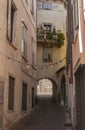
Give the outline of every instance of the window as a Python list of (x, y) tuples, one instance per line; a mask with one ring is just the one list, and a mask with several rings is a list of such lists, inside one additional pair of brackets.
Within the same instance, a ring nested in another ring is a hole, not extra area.
[(8, 4), (7, 8), (8, 6), (7, 15), (7, 35), (8, 41), (9, 39), (12, 43), (13, 37), (13, 32), (14, 24), (14, 20), (16, 9), (16, 7), (12, 0), (8, 0)]
[(31, 12), (34, 16), (34, 0), (30, 0), (30, 2)]
[(27, 4), (28, 4), (28, 0), (25, 0)]
[(22, 85), (22, 111), (26, 111), (27, 109), (27, 84), (23, 82)]
[(84, 21), (85, 19), (85, 0), (83, 0), (83, 4), (84, 14)]
[(32, 65), (35, 65), (35, 42), (33, 38), (32, 39)]
[(28, 30), (24, 22), (22, 22), (22, 55), (25, 56), (23, 57), (27, 59), (27, 39), (28, 37), (27, 36)]
[(14, 108), (14, 91), (15, 79), (13, 77), (9, 76), (9, 91), (8, 104), (8, 108), (9, 110), (13, 110)]
[(43, 23), (41, 28), (47, 31), (53, 31), (53, 25), (49, 23)]
[(61, 33), (61, 30), (57, 30), (57, 33)]
[(46, 9), (51, 10), (52, 8), (52, 4), (50, 3), (45, 2), (47, 3), (45, 3), (44, 1), (43, 5), (43, 9)]
[(43, 60), (46, 61), (52, 61), (52, 52), (51, 48), (44, 48), (43, 53)]
[(37, 2), (36, 4), (37, 8), (42, 9), (42, 2)]
[(78, 0), (76, 0), (74, 1), (73, 10), (73, 15), (74, 25), (74, 29), (76, 29), (78, 27), (79, 23), (78, 10)]

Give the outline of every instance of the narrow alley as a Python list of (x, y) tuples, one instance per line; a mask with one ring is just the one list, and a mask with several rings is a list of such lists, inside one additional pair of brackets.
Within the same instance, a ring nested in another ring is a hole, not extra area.
[(0, 64), (0, 124), (0, 130), (85, 130), (85, 0), (0, 0)]
[(38, 105), (36, 107), (28, 116), (21, 120), (10, 129), (8, 130), (66, 130), (65, 126), (64, 128), (65, 118), (65, 114), (64, 107), (62, 106), (57, 105), (53, 100), (51, 96), (44, 96), (39, 97)]

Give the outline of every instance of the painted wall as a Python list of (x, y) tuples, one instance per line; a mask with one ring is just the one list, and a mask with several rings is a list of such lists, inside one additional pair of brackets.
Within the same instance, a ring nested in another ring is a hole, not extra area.
[[(38, 56), (37, 59), (37, 64), (40, 65), (46, 65), (42, 67), (41, 68), (43, 69), (38, 69), (37, 74), (38, 78), (45, 77), (51, 77), (55, 79), (56, 79), (55, 72), (59, 70), (61, 67), (65, 66), (66, 63), (64, 59), (62, 62), (59, 61), (66, 57), (66, 40), (65, 38), (65, 42), (64, 44), (61, 48), (53, 47), (52, 50), (52, 62), (43, 62), (43, 47), (38, 45), (37, 51), (38, 49), (37, 56)], [(66, 9), (65, 11), (63, 3), (55, 2), (55, 3), (52, 1), (51, 0), (52, 6), (52, 10), (46, 10), (42, 9), (42, 4), (41, 2), (37, 2), (37, 27), (38, 27), (43, 23), (50, 23), (54, 25), (55, 25), (55, 26), (57, 30), (61, 30), (65, 35), (66, 31)], [(56, 63), (54, 62), (56, 62), (58, 63), (54, 66), (50, 66), (50, 64)], [(47, 68), (46, 66), (47, 64)]]
[[(71, 110), (71, 118), (74, 128), (76, 124), (76, 96), (75, 91), (76, 91), (75, 87), (76, 89), (75, 84), (75, 74), (79, 68), (81, 64), (85, 64), (85, 57), (84, 59), (85, 51), (85, 43), (84, 45), (85, 41), (85, 37), (84, 34), (85, 36), (84, 21), (84, 12), (82, 12), (83, 7), (84, 9), (83, 3), (84, 5), (83, 1), (84, 2), (83, 0), (80, 1), (78, 0), (78, 14), (79, 18), (78, 16), (79, 23), (78, 27), (76, 30), (73, 26), (74, 32), (74, 38), (72, 44), (72, 61), (73, 69), (72, 67), (73, 75), (73, 80), (70, 84), (69, 79), (71, 76), (71, 68), (69, 64), (69, 66), (67, 78), (68, 95), (68, 106)], [(71, 1), (72, 7), (73, 5), (75, 1), (76, 0), (71, 0)]]
[[(30, 11), (30, 2), (29, 0), (27, 5), (24, 0), (13, 0), (14, 4), (15, 4), (17, 9), (16, 12), (14, 24), (14, 31), (15, 35), (13, 40), (14, 46), (12, 46), (12, 45), (7, 38), (6, 34), (7, 32), (7, 0), (4, 0), (0, 1), (0, 2), (0, 14), (1, 18), (0, 23), (0, 64), (0, 81), (4, 81), (4, 91), (3, 110), (3, 129), (5, 130), (15, 122), (26, 115), (30, 112), (32, 108), (32, 104), (31, 100), (32, 96), (32, 87), (35, 87), (36, 85), (36, 73), (34, 69), (30, 66), (31, 72), (29, 72), (27, 67), (26, 66), (27, 63), (30, 64), (28, 63), (32, 64), (32, 50), (31, 37), (32, 39), (32, 36), (35, 41), (35, 65), (36, 63), (36, 0), (34, 6), (35, 12), (33, 17)], [(22, 20), (24, 21), (28, 29), (28, 35), (27, 46), (28, 53), (27, 62), (23, 68), (22, 65), (22, 54), (21, 50), (22, 36)], [(14, 102), (14, 110), (12, 111), (8, 110), (8, 91), (9, 79), (9, 75), (15, 78), (15, 83)], [(27, 99), (27, 112), (23, 112), (21, 111), (22, 97), (22, 81), (24, 81), (28, 84)], [(8, 58), (9, 57), (11, 58)], [(21, 62), (18, 62), (19, 61)]]

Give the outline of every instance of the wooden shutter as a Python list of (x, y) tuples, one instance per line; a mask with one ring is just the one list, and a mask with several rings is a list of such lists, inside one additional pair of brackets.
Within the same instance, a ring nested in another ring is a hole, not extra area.
[(85, 19), (85, 0), (83, 0), (83, 4), (84, 14), (84, 21)]
[(43, 8), (46, 9), (47, 9), (51, 10), (52, 8), (52, 4), (47, 2), (44, 2), (43, 4)]
[(76, 14), (76, 27), (77, 27), (79, 23), (78, 10), (78, 0), (75, 1)]
[(52, 4), (50, 3), (48, 3), (47, 7), (50, 11), (52, 8)]
[(33, 38), (32, 39), (32, 63), (34, 66), (35, 62), (35, 42)]
[(24, 55), (26, 59), (27, 57), (27, 44), (24, 40), (24, 47), (25, 51), (24, 49)]
[(74, 3), (74, 29), (76, 29), (76, 27), (77, 27), (79, 23), (78, 12), (78, 0), (75, 0)]
[(9, 110), (13, 110), (14, 108), (14, 87), (15, 79), (11, 77), (9, 77), (9, 91), (8, 104), (8, 108)]
[(44, 60), (48, 60), (48, 48), (44, 48), (43, 58)]
[(22, 111), (26, 111), (27, 109), (27, 84), (26, 83), (22, 83)]
[(11, 0), (7, 0), (8, 4), (7, 5), (7, 36), (8, 40), (11, 40)]
[(48, 6), (47, 3), (44, 2), (43, 4), (43, 8), (46, 9), (47, 9)]
[(30, 1), (31, 13), (34, 14), (34, 0), (30, 0)]
[(25, 24), (24, 23), (23, 21), (22, 24), (22, 52), (24, 57), (27, 58), (27, 42), (28, 38), (27, 40), (28, 37), (27, 32), (28, 34), (27, 30), (28, 30)]

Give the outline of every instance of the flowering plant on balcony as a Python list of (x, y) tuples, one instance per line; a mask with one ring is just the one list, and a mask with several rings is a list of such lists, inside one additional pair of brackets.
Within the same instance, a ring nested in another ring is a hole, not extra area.
[(43, 30), (37, 32), (37, 38), (38, 42), (42, 43), (50, 47), (50, 46), (54, 46), (61, 47), (64, 43), (65, 38), (63, 33), (62, 32), (56, 33), (56, 31), (54, 28), (53, 31)]

